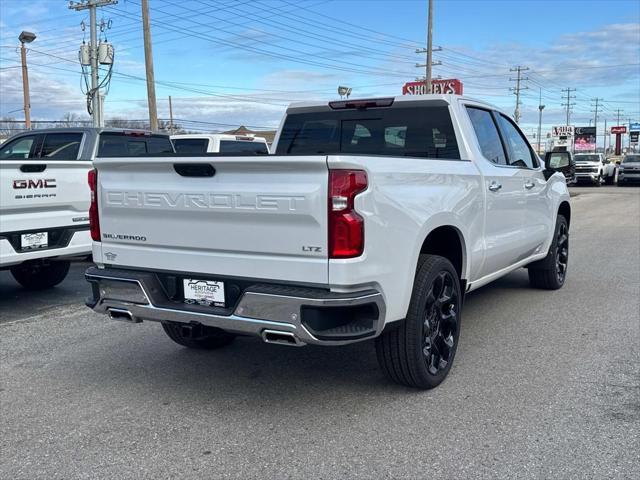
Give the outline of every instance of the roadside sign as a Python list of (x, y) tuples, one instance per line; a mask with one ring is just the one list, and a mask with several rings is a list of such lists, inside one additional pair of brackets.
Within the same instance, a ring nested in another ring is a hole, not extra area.
[(631, 131), (630, 134), (630, 142), (633, 143), (638, 143), (639, 138), (640, 134), (640, 131)]
[(555, 137), (573, 137), (574, 135), (574, 126), (568, 126), (564, 125), (566, 126), (556, 126), (552, 127), (552, 135)]
[[(437, 94), (454, 94), (463, 95), (463, 85), (461, 81), (457, 79), (440, 79), (436, 80), (432, 80), (432, 93)], [(408, 82), (403, 85), (402, 92), (403, 95), (419, 95), (426, 94), (426, 82), (420, 81)]]
[(630, 123), (629, 127), (629, 131), (632, 132), (636, 131), (640, 131), (640, 123)]
[(627, 131), (627, 127), (623, 125), (624, 126), (612, 126), (611, 129), (611, 133), (614, 134), (625, 134)]

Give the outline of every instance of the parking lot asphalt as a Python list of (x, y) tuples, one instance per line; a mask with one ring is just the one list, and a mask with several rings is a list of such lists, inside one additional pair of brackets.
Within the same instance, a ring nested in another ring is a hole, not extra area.
[(371, 342), (336, 348), (322, 347), (289, 348), (242, 337), (227, 348), (212, 352), (188, 350), (172, 343), (157, 324), (147, 322), (136, 325), (113, 322), (88, 310), (83, 304), (88, 289), (81, 275), (86, 264), (75, 264), (69, 277), (60, 287), (41, 294), (22, 291), (7, 272), (0, 272), (0, 479), (149, 478), (640, 478), (640, 188), (581, 187), (570, 190), (574, 194), (568, 279), (563, 289), (552, 292), (530, 289), (524, 268), (467, 296), (457, 359), (446, 382), (433, 391), (415, 391), (389, 383), (378, 368)]

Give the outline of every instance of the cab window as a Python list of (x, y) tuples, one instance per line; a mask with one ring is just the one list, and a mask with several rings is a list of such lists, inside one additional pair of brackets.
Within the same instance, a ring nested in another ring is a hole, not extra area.
[(31, 157), (37, 135), (27, 135), (6, 143), (5, 145), (0, 146), (0, 160), (23, 160)]
[(46, 134), (40, 154), (40, 158), (44, 158), (50, 160), (76, 160), (78, 157), (83, 134), (79, 132), (75, 133), (54, 133)]
[(524, 168), (529, 168), (533, 169), (538, 167), (538, 163), (534, 156), (533, 152), (527, 141), (517, 128), (513, 122), (502, 114), (496, 114), (497, 121), (508, 151), (508, 159), (509, 165)]

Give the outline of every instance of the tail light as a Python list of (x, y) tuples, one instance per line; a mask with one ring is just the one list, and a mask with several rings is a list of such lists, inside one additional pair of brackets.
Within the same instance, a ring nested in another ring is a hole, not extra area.
[(356, 195), (367, 188), (367, 177), (365, 172), (360, 170), (329, 170), (329, 179), (328, 227), (329, 233), (329, 258), (352, 258), (362, 255), (364, 248), (364, 219), (355, 211), (354, 202)]
[(98, 208), (97, 176), (98, 174), (96, 169), (93, 169), (88, 172), (88, 182), (91, 193), (91, 201), (89, 211), (89, 217), (91, 238), (95, 241), (101, 241)]

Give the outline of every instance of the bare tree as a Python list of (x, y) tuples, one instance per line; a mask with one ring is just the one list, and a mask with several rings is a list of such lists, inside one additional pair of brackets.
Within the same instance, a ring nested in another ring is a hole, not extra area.
[(0, 119), (0, 138), (7, 138), (11, 136), (24, 130), (24, 123), (16, 121), (15, 117), (9, 117), (5, 116)]
[(85, 121), (82, 121), (79, 115), (71, 112), (68, 112), (63, 115), (62, 120), (62, 127), (75, 127), (80, 126), (86, 123)]

